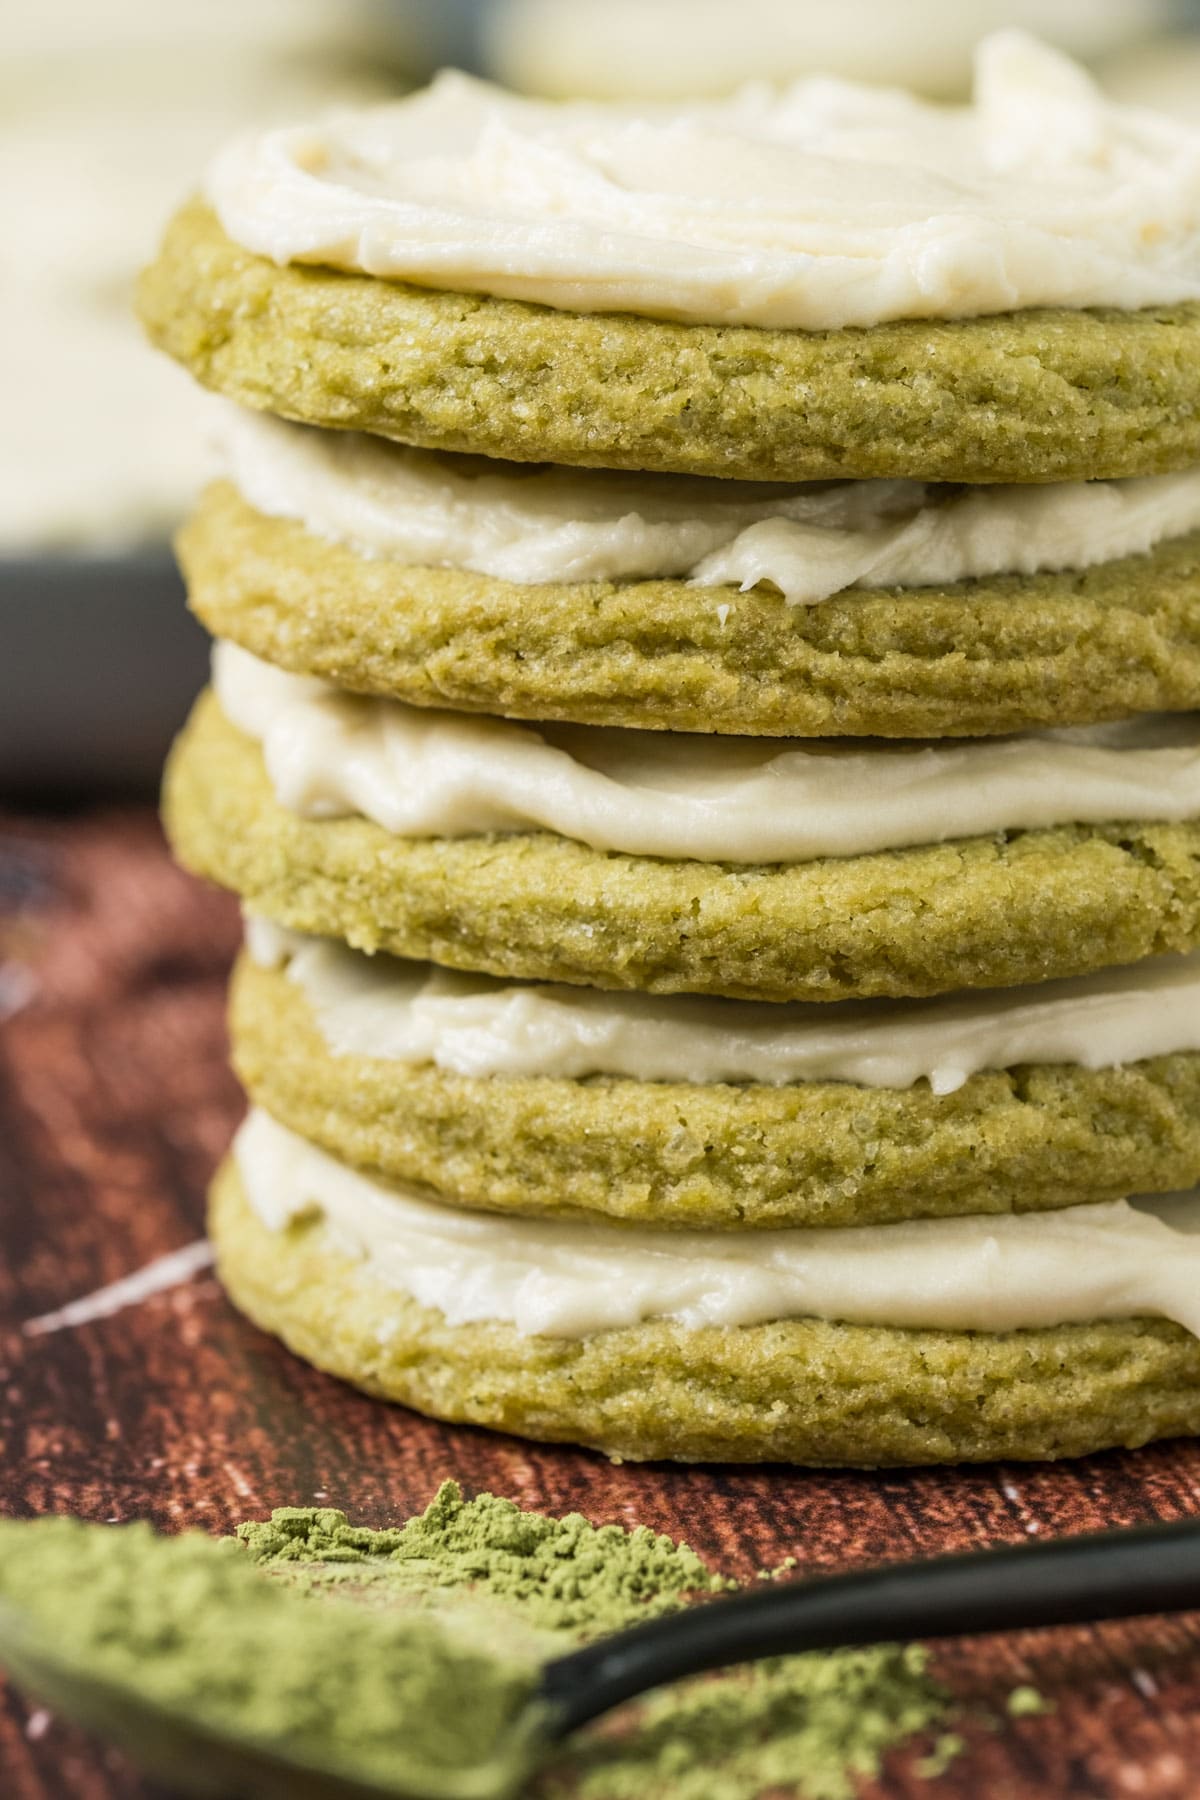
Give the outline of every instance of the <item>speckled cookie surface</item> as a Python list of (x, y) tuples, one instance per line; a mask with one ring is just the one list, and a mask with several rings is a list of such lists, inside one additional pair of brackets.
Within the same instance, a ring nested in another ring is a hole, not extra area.
[(235, 1170), (227, 1163), (214, 1186), (209, 1222), (221, 1276), (236, 1306), (307, 1360), (371, 1393), (447, 1420), (483, 1425), (537, 1439), (583, 1443), (629, 1459), (765, 1462), (861, 1467), (1068, 1456), (1200, 1431), (1200, 1344), (1177, 1325), (1149, 1320), (1071, 1326), (998, 1335), (888, 1329), (803, 1320), (738, 1328), (691, 1328), (658, 1320), (577, 1340), (525, 1337), (501, 1322), (450, 1327), (444, 1316), (387, 1287), (333, 1245), (319, 1220), (309, 1219), (270, 1233), (250, 1210)]
[(303, 991), (280, 970), (261, 968), (243, 955), (231, 986), (231, 1030), (235, 1070), (253, 1100), (294, 1131), (369, 1174), (426, 1187), (447, 1203), (519, 1214), (604, 1215), (649, 1225), (704, 1229), (853, 1225), (956, 1214), (1037, 1210), (1151, 1191), (1181, 1190), (1200, 1182), (1200, 1054), (1181, 1054), (1107, 1071), (1039, 1066), (977, 1075), (954, 1093), (936, 1097), (925, 1082), (901, 1091), (827, 1081), (787, 1085), (657, 1083), (615, 1078), (467, 1077), (424, 1065), (330, 1051)]
[(617, 726), (768, 735), (961, 736), (1076, 723), (1200, 706), (1200, 532), (1086, 571), (1006, 577), (910, 591), (860, 590), (811, 606), (790, 606), (772, 589), (696, 588), (680, 580), (523, 586), (468, 571), (412, 567), (319, 538), (292, 521), (262, 515), (224, 481), (209, 488), (177, 542), (193, 608), (208, 629), (281, 666), (420, 705)]
[(694, 991), (770, 1000), (924, 995), (972, 987), (1015, 985), (1122, 964), (1200, 943), (1200, 825), (1063, 827), (794, 866), (742, 867), (604, 853), (547, 833), (405, 840), (360, 817), (313, 821), (284, 810), (274, 797), (257, 745), (230, 724), (211, 695), (202, 697), (169, 762), (164, 798), (167, 829), (181, 862), (241, 894), (252, 909), (298, 930), (340, 938), (354, 946), (495, 974), (660, 992)]
[(1043, 309), (942, 324), (919, 321), (816, 333), (674, 324), (624, 315), (577, 315), (526, 303), (425, 289), (317, 268), (276, 265), (233, 244), (208, 208), (195, 201), (178, 213), (139, 289), (140, 315), (152, 339), (206, 384), (245, 404), (322, 426), (357, 428), (413, 443), (516, 459), (774, 480), (901, 475), (936, 480), (1021, 481), (1128, 476), (1182, 467), (1200, 458), (1200, 305), (1183, 305), (1132, 312)]

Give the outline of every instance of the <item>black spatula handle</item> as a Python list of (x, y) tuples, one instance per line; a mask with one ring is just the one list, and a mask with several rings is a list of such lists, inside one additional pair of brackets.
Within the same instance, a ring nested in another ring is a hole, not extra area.
[(630, 1698), (688, 1675), (781, 1654), (900, 1640), (964, 1635), (1200, 1609), (1200, 1520), (940, 1557), (762, 1589), (638, 1625), (547, 1665), (541, 1691), (555, 1712), (555, 1734), (560, 1736)]

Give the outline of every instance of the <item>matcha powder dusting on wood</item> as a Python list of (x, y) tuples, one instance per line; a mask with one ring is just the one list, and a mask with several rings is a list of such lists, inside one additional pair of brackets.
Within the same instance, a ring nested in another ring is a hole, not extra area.
[(268, 1523), (241, 1525), (237, 1535), (256, 1563), (308, 1586), (358, 1585), (397, 1598), (403, 1594), (429, 1599), (448, 1590), (471, 1590), (515, 1609), (526, 1623), (547, 1631), (584, 1632), (591, 1637), (678, 1608), (688, 1597), (721, 1591), (736, 1585), (711, 1571), (689, 1547), (642, 1527), (628, 1531), (617, 1525), (595, 1527), (577, 1513), (556, 1520), (486, 1493), (465, 1501), (458, 1483), (445, 1482), (426, 1511), (394, 1531), (353, 1527), (342, 1513), (328, 1509), (277, 1509)]
[[(925, 1652), (912, 1645), (799, 1656), (689, 1682), (652, 1696), (571, 1740), (529, 1791), (548, 1800), (756, 1800), (760, 1794), (794, 1794), (806, 1800), (851, 1800), (861, 1776), (870, 1776), (893, 1746), (939, 1728), (947, 1713), (947, 1697), (927, 1672)], [(242, 1525), (237, 1535), (256, 1562), (275, 1576), (314, 1592), (348, 1589), (370, 1604), (437, 1602), (453, 1592), (467, 1592), (502, 1618), (579, 1642), (738, 1585), (711, 1570), (691, 1548), (644, 1528), (594, 1527), (578, 1514), (555, 1520), (487, 1494), (466, 1501), (456, 1483), (447, 1482), (425, 1513), (392, 1531), (353, 1527), (341, 1513), (327, 1509), (279, 1509), (267, 1523)], [(518, 1656), (528, 1645), (513, 1639)]]
[(913, 1646), (834, 1652), (779, 1659), (716, 1678), (697, 1679), (657, 1695), (585, 1737), (538, 1782), (536, 1792), (547, 1800), (728, 1800), (797, 1795), (807, 1800), (852, 1800), (860, 1778), (877, 1774), (888, 1751), (908, 1738), (937, 1727), (946, 1711), (946, 1698), (927, 1673), (924, 1651)]

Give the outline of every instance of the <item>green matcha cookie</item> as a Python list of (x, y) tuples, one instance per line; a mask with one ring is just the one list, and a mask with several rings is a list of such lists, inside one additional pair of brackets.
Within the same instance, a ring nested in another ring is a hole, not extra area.
[(232, 985), (231, 1028), (235, 1069), (252, 1099), (301, 1136), (371, 1175), (424, 1186), (449, 1204), (523, 1214), (604, 1215), (649, 1225), (700, 1229), (854, 1225), (957, 1214), (1039, 1210), (1145, 1192), (1188, 1188), (1200, 1179), (1200, 1055), (1183, 1053), (1104, 1072), (1046, 1065), (976, 1075), (954, 1093), (936, 1097), (925, 1082), (901, 1091), (825, 1081), (787, 1085), (652, 1083), (623, 1078), (466, 1077), (435, 1067), (330, 1051), (303, 991), (281, 971), (259, 967), (243, 955)]
[(253, 910), (300, 931), (340, 938), (353, 946), (495, 974), (657, 992), (695, 991), (768, 1001), (918, 996), (975, 987), (1014, 986), (1123, 964), (1200, 944), (1200, 824), (1067, 826), (796, 865), (747, 867), (606, 853), (545, 832), (441, 839), (401, 839), (362, 817), (309, 820), (288, 811), (275, 800), (257, 744), (232, 726), (209, 694), (201, 699), (172, 756), (165, 787), (166, 826), (181, 862), (241, 894)]
[(276, 265), (233, 244), (206, 205), (195, 201), (179, 212), (140, 287), (138, 309), (152, 339), (206, 384), (245, 404), (321, 426), (362, 429), (406, 442), (514, 459), (772, 480), (890, 476), (979, 482), (1109, 478), (1179, 469), (1200, 459), (1200, 304), (1165, 306), (1138, 311), (1041, 309), (946, 323), (918, 321), (822, 332), (686, 325), (622, 315), (578, 315), (522, 302), (433, 290), (325, 269)]
[(1200, 705), (1200, 531), (1086, 571), (997, 578), (915, 590), (857, 590), (812, 606), (789, 606), (775, 590), (698, 589), (681, 580), (522, 586), (470, 571), (413, 567), (324, 540), (293, 522), (259, 514), (224, 481), (209, 488), (177, 541), (191, 604), (206, 627), (270, 662), (354, 689), (452, 709), (617, 726), (770, 735), (960, 736), (1066, 725)]
[(690, 1328), (661, 1320), (576, 1340), (524, 1337), (500, 1322), (450, 1327), (443, 1316), (380, 1282), (335, 1245), (320, 1220), (310, 1217), (277, 1234), (266, 1229), (249, 1208), (233, 1165), (227, 1163), (214, 1184), (210, 1220), (220, 1274), (235, 1304), (299, 1355), (368, 1392), (447, 1420), (488, 1426), (538, 1439), (573, 1441), (631, 1459), (709, 1460), (865, 1467), (1004, 1459), (1050, 1459), (1200, 1431), (1200, 1343), (1177, 1325), (1155, 1320), (1086, 1324), (1000, 1334), (905, 1330), (804, 1320), (737, 1328)]

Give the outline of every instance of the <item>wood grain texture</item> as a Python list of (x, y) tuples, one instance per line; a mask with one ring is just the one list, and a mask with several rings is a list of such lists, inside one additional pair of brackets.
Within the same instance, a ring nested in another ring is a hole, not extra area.
[[(243, 1104), (224, 1060), (223, 985), (239, 929), (233, 907), (171, 867), (149, 814), (0, 820), (0, 1512), (71, 1511), (99, 1520), (141, 1517), (218, 1532), (281, 1503), (328, 1502), (371, 1524), (394, 1523), (423, 1506), (448, 1475), (540, 1508), (668, 1530), (735, 1575), (796, 1555), (801, 1569), (837, 1569), (874, 1560), (1190, 1514), (1200, 1508), (1200, 1445), (1177, 1443), (1065, 1465), (870, 1475), (610, 1465), (600, 1456), (445, 1427), (372, 1403), (306, 1367), (240, 1320), (207, 1274), (101, 1321), (40, 1336), (23, 1335), (21, 1325), (194, 1240), (202, 1229), (204, 1186)], [(938, 1669), (963, 1698), (995, 1713), (1012, 1687), (1030, 1680), (1056, 1703), (1054, 1713), (993, 1728), (969, 1722), (967, 1750), (938, 1781), (920, 1780), (912, 1752), (894, 1756), (882, 1781), (863, 1786), (865, 1800), (1060, 1800), (1191, 1800), (1200, 1790), (1200, 1621), (1177, 1620), (1022, 1636), (939, 1649)], [(7, 1693), (0, 1708), (0, 1793), (8, 1800), (162, 1800), (122, 1759)]]

